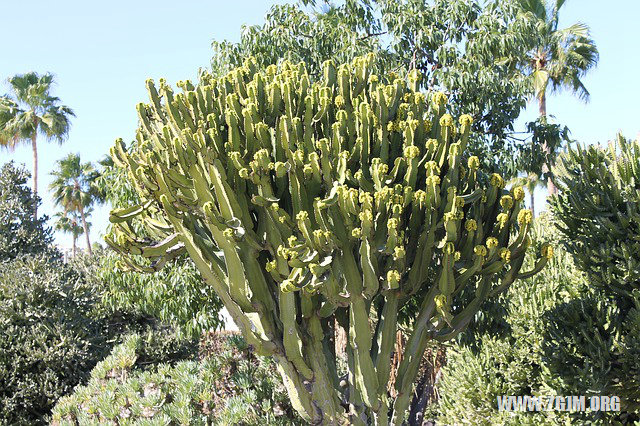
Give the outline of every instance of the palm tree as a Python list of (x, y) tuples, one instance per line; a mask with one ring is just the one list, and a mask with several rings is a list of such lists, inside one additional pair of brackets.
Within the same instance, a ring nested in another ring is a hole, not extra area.
[[(74, 258), (76, 255), (76, 242), (78, 237), (84, 233), (81, 223), (82, 220), (78, 213), (74, 211), (63, 211), (55, 214), (56, 221), (54, 225), (55, 229), (72, 235), (72, 253)], [(85, 212), (86, 217), (90, 215), (90, 212)], [(87, 222), (87, 227), (90, 227), (91, 224)]]
[[(550, 84), (552, 90), (569, 89), (581, 99), (587, 101), (589, 97), (589, 93), (581, 80), (587, 72), (597, 64), (599, 55), (595, 42), (591, 37), (589, 27), (583, 23), (577, 23), (562, 29), (558, 29), (559, 19), (559, 11), (567, 0), (519, 0), (520, 4), (524, 11), (532, 14), (538, 25), (540, 38), (536, 49), (530, 53), (527, 63), (531, 77), (536, 98), (538, 102), (540, 118), (545, 119), (547, 115), (546, 94)], [(550, 177), (547, 183), (549, 195), (557, 192)], [(550, 155), (550, 150), (544, 143), (543, 148), (546, 154)], [(550, 164), (545, 165), (550, 171)]]
[[(60, 104), (60, 99), (51, 95), (50, 91), (54, 81), (53, 76), (49, 73), (42, 75), (32, 72), (8, 78), (11, 93), (0, 97), (0, 147), (5, 147), (11, 150), (20, 143), (31, 143), (33, 154), (33, 193), (37, 197), (38, 183), (38, 163), (37, 140), (38, 133), (44, 135), (47, 139), (62, 143), (68, 134), (70, 126), (70, 117), (76, 116), (69, 107)], [(34, 207), (34, 217), (37, 217), (37, 207)]]
[(54, 179), (49, 187), (53, 192), (54, 201), (57, 206), (61, 206), (65, 212), (77, 212), (80, 217), (84, 233), (89, 254), (92, 254), (87, 220), (88, 212), (92, 205), (98, 200), (98, 196), (94, 182), (98, 175), (93, 166), (90, 162), (82, 163), (78, 154), (70, 154), (66, 157), (57, 161), (57, 169), (52, 172)]

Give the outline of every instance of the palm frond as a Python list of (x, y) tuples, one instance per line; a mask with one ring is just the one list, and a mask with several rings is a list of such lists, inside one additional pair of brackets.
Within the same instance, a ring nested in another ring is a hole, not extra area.
[(31, 138), (40, 131), (49, 139), (62, 143), (67, 136), (70, 128), (70, 118), (75, 115), (72, 109), (64, 105), (60, 105), (60, 99), (49, 94), (54, 82), (54, 76), (48, 73), (43, 75), (32, 72), (16, 75), (8, 79), (11, 96), (7, 95), (0, 97), (0, 145), (12, 149), (20, 142), (31, 142)]
[(96, 171), (91, 163), (82, 163), (79, 154), (70, 154), (66, 157), (57, 161), (57, 167), (51, 174), (54, 178), (48, 187), (52, 192), (54, 204), (61, 207), (65, 210), (72, 211), (80, 210), (80, 208), (87, 209), (96, 201), (95, 189), (93, 182), (96, 178)]
[(557, 29), (559, 10), (566, 4), (566, 0), (518, 0), (522, 8), (536, 16), (540, 44), (530, 57), (531, 82), (537, 98), (541, 97), (551, 82), (551, 90), (556, 91), (564, 89), (570, 90), (582, 100), (587, 101), (589, 97), (589, 93), (581, 79), (585, 76), (588, 71), (597, 65), (599, 58), (599, 53), (595, 42), (591, 37), (588, 25), (579, 22), (562, 29)]
[[(81, 223), (81, 219), (80, 215), (76, 212), (72, 211), (63, 211), (55, 214), (54, 228), (64, 233), (72, 234), (76, 238), (83, 234), (84, 230)], [(91, 224), (87, 222), (88, 228)]]
[(532, 73), (534, 91), (536, 95), (536, 97), (541, 98), (545, 93), (548, 85), (549, 79), (549, 72), (546, 70), (537, 70)]

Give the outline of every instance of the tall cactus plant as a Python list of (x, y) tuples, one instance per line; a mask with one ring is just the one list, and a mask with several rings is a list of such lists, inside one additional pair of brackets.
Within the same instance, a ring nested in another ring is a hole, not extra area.
[[(338, 66), (328, 60), (318, 81), (312, 82), (304, 66), (287, 63), (258, 71), (252, 59), (219, 80), (205, 74), (197, 86), (188, 81), (177, 83), (183, 90), (176, 94), (164, 81), (147, 83), (151, 103), (138, 105), (140, 123), (136, 147), (129, 153), (120, 139), (112, 150), (113, 160), (127, 171), (144, 203), (111, 212), (114, 231), (106, 241), (122, 254), (126, 267), (150, 272), (184, 252), (193, 259), (207, 284), (220, 297), (244, 336), (260, 355), (274, 356), (296, 410), (311, 424), (402, 424), (422, 355), (429, 340), (449, 340), (467, 325), (485, 300), (505, 290), (515, 280), (540, 271), (553, 251), (545, 246), (533, 271), (521, 272), (532, 219), (531, 211), (522, 208), (524, 193), (520, 187), (508, 192), (500, 175), (484, 176), (478, 157), (464, 157), (472, 119), (462, 115), (458, 125), (446, 111), (447, 98), (441, 92), (429, 96), (416, 91), (419, 75), (411, 73), (407, 80), (371, 75), (372, 54)], [(397, 398), (390, 400), (387, 390), (399, 308), (412, 299), (421, 306), (396, 375)], [(335, 320), (348, 331), (348, 377), (338, 378), (333, 341)]]

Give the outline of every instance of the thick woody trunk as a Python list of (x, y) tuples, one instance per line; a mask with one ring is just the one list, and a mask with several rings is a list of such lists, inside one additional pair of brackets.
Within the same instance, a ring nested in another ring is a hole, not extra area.
[[(35, 131), (31, 138), (32, 145), (33, 159), (33, 192), (34, 198), (37, 198), (38, 190), (38, 163), (37, 140), (37, 134)], [(37, 201), (34, 205), (34, 218), (38, 219), (37, 218), (37, 209), (38, 205)]]
[(80, 209), (80, 213), (85, 236), (86, 240), (87, 248), (89, 255), (92, 255), (92, 251), (90, 242), (89, 231), (87, 224), (83, 206), (81, 206)]
[(74, 233), (72, 240), (72, 255), (74, 259), (76, 256), (76, 240), (77, 238), (75, 234)]

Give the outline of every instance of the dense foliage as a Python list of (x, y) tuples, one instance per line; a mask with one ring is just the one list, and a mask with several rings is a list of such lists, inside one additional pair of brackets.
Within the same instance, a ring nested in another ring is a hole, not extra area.
[(102, 259), (98, 277), (105, 284), (104, 304), (114, 310), (135, 313), (141, 316), (149, 316), (176, 327), (187, 336), (197, 338), (204, 332), (221, 328), (224, 324), (219, 314), (223, 304), (213, 291), (207, 291), (202, 285), (202, 278), (192, 262), (186, 260), (172, 263), (154, 274), (143, 274), (132, 271), (123, 271), (118, 268), (117, 256), (109, 252)]
[(0, 293), (0, 424), (43, 424), (58, 398), (72, 391), (75, 386), (87, 379), (90, 371), (109, 351), (121, 334), (136, 331), (144, 335), (148, 350), (146, 356), (147, 362), (168, 362), (194, 355), (196, 346), (194, 342), (178, 336), (169, 328), (159, 325), (157, 319), (141, 315), (123, 306), (117, 309), (104, 303), (106, 287), (98, 278), (99, 258), (84, 256), (75, 257), (70, 264), (62, 264), (59, 253), (52, 245), (51, 231), (46, 226), (46, 217), (34, 218), (34, 206), (38, 201), (26, 185), (28, 173), (7, 162), (0, 172)]
[[(591, 283), (602, 288), (608, 293), (628, 300), (634, 291), (640, 291), (640, 141), (627, 141), (621, 134), (605, 149), (595, 146), (571, 148), (559, 161), (556, 171), (556, 181), (561, 193), (552, 199), (551, 206), (560, 223), (560, 228), (564, 235), (567, 249), (575, 258), (577, 266), (586, 272)], [(628, 301), (627, 306), (633, 305)]]
[(57, 399), (71, 391), (75, 385), (87, 378), (89, 372), (98, 360), (108, 353), (108, 336), (105, 332), (104, 323), (92, 315), (98, 297), (92, 287), (87, 285), (77, 273), (60, 262), (49, 260), (44, 254), (0, 264), (0, 419), (10, 424), (32, 424), (41, 423)]
[(51, 257), (58, 254), (50, 247), (53, 240), (51, 229), (47, 227), (47, 216), (34, 218), (34, 212), (40, 200), (34, 196), (31, 190), (27, 185), (29, 174), (24, 168), (15, 166), (12, 161), (4, 164), (0, 170), (0, 262), (13, 259), (22, 255), (47, 252)]
[(76, 389), (73, 394), (60, 400), (53, 412), (53, 425), (79, 425), (92, 423), (120, 425), (125, 424), (179, 424), (202, 425), (286, 425), (300, 423), (289, 403), (281, 383), (274, 381), (275, 365), (268, 360), (259, 360), (249, 352), (246, 344), (239, 336), (211, 337), (205, 341), (202, 360), (181, 361), (172, 366), (165, 364), (145, 365), (139, 361), (144, 348), (144, 341), (134, 334), (113, 350), (112, 354), (96, 366), (87, 385)]

